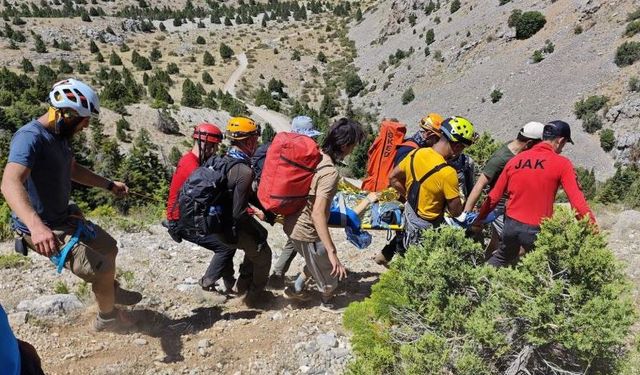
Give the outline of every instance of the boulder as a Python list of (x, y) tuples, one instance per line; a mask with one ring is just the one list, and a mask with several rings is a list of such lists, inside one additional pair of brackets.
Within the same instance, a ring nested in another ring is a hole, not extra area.
[(67, 315), (84, 308), (84, 304), (79, 300), (77, 296), (70, 294), (55, 294), (42, 296), (34, 300), (25, 300), (20, 302), (15, 310), (27, 312), (38, 317), (46, 317)]

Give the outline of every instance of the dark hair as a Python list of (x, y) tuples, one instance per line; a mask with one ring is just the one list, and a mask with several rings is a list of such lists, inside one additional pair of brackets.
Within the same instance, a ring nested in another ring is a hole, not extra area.
[(365, 137), (365, 133), (361, 124), (353, 120), (345, 118), (341, 118), (332, 124), (323, 142), (322, 147), (323, 152), (331, 157), (332, 161), (337, 162), (342, 156), (343, 148), (348, 146), (355, 145), (363, 141)]
[(521, 142), (526, 143), (524, 142), (535, 141), (540, 141), (539, 139), (535, 139), (531, 138), (525, 136), (520, 133), (519, 132), (516, 139)]

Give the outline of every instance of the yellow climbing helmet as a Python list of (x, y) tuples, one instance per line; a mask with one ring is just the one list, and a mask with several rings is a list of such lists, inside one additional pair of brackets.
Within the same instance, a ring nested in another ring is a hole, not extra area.
[(441, 125), (443, 121), (443, 117), (436, 113), (430, 113), (426, 116), (420, 120), (420, 126), (423, 130), (435, 132), (439, 135), (441, 134)]
[(247, 117), (240, 116), (236, 117), (232, 117), (228, 122), (226, 128), (226, 137), (233, 140), (240, 140), (248, 138), (252, 136), (260, 136), (261, 132), (261, 127), (251, 119)]
[(441, 127), (442, 134), (451, 142), (459, 142), (470, 146), (476, 139), (476, 135), (473, 124), (468, 119), (457, 116), (452, 116), (442, 122)]

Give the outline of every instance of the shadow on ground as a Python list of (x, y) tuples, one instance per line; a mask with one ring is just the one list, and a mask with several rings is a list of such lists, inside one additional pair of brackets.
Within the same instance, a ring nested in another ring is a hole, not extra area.
[(132, 313), (137, 321), (136, 331), (152, 337), (160, 338), (161, 343), (161, 347), (165, 354), (164, 362), (178, 362), (184, 360), (182, 353), (182, 343), (181, 336), (198, 332), (210, 328), (216, 321), (226, 318), (221, 315), (221, 308), (218, 306), (212, 307), (202, 307), (194, 310), (192, 315), (176, 319), (172, 319), (161, 313), (148, 309), (134, 310)]

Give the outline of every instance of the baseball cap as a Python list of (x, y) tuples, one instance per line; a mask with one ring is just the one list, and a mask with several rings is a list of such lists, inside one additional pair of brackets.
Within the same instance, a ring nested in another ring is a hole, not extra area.
[(298, 116), (293, 119), (291, 125), (292, 129), (291, 130), (292, 132), (305, 135), (313, 138), (318, 136), (322, 134), (322, 133), (316, 130), (312, 120), (309, 116)]
[(537, 122), (529, 122), (518, 132), (522, 136), (531, 139), (541, 140), (543, 135), (544, 124)]
[(548, 123), (544, 126), (543, 135), (545, 138), (562, 137), (566, 138), (568, 142), (574, 144), (573, 140), (571, 138), (571, 132), (569, 124), (563, 121), (559, 120), (555, 120)]

